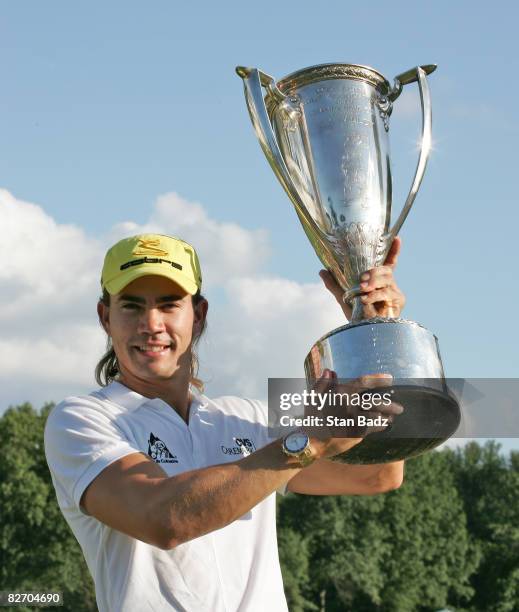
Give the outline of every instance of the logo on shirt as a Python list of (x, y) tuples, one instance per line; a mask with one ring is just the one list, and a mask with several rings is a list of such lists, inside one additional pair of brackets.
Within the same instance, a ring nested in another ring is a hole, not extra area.
[(177, 457), (171, 453), (163, 441), (150, 432), (150, 435), (148, 443), (148, 455), (157, 463), (178, 463)]
[(255, 452), (256, 448), (253, 441), (248, 438), (233, 438), (236, 445), (231, 447), (226, 446), (222, 445), (221, 448), (222, 452), (227, 455), (242, 455), (247, 456), (254, 452)]

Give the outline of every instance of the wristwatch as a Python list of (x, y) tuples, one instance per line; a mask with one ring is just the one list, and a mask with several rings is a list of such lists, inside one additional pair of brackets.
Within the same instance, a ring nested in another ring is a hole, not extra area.
[(302, 467), (306, 467), (314, 461), (313, 453), (311, 448), (309, 436), (302, 431), (296, 431), (289, 434), (283, 438), (282, 445), (283, 452), (288, 456), (296, 458), (298, 460)]

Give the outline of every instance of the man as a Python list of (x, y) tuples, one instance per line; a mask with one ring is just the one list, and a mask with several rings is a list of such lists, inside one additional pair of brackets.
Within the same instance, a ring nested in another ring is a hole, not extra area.
[[(275, 490), (312, 494), (374, 494), (399, 487), (403, 476), (403, 462), (374, 466), (340, 465), (326, 459), (361, 442), (362, 437), (334, 438), (302, 432), (277, 441), (268, 438), (266, 409), (260, 402), (234, 397), (210, 399), (197, 390), (194, 346), (204, 328), (209, 303), (201, 295), (202, 277), (195, 249), (179, 239), (161, 235), (145, 234), (121, 240), (106, 253), (101, 280), (103, 295), (98, 305), (98, 316), (108, 336), (109, 349), (97, 368), (98, 381), (109, 383), (87, 396), (68, 398), (52, 410), (45, 428), (45, 450), (60, 508), (80, 544), (95, 582), (97, 603), (101, 612), (222, 611), (286, 610), (276, 542)], [(397, 238), (384, 266), (367, 272), (363, 284), (365, 313), (382, 315), (388, 307), (399, 313), (405, 300), (393, 281), (392, 271), (401, 245)], [(323, 280), (342, 305), (341, 291), (329, 273), (321, 272)], [(334, 373), (326, 372), (317, 388), (328, 389), (334, 382)], [(402, 411), (397, 405), (383, 409), (390, 417)]]

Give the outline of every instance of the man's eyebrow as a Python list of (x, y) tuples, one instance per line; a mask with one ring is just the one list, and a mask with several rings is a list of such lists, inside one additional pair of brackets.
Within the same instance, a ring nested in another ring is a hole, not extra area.
[[(141, 304), (145, 304), (146, 300), (143, 298), (126, 294), (122, 294), (124, 295), (119, 296), (118, 301), (120, 302), (124, 301), (136, 303)], [(156, 302), (158, 303), (171, 302), (181, 300), (183, 296), (175, 295), (167, 295), (156, 298)]]
[(182, 299), (182, 296), (176, 295), (166, 295), (168, 296), (163, 296), (156, 299), (157, 304), (158, 303), (169, 302), (177, 301)]
[(124, 301), (137, 303), (141, 304), (145, 304), (145, 299), (127, 294), (124, 294), (118, 297), (118, 301), (120, 302)]

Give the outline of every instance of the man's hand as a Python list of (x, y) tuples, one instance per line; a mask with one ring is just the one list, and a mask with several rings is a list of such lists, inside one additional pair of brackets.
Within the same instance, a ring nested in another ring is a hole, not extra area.
[[(327, 458), (348, 451), (363, 440), (368, 434), (380, 431), (384, 431), (404, 409), (400, 404), (383, 400), (384, 389), (391, 386), (394, 377), (388, 374), (376, 374), (363, 376), (347, 383), (339, 383), (336, 373), (330, 370), (325, 370), (313, 389), (322, 397), (330, 396), (330, 400), (321, 412), (309, 407), (305, 414), (319, 416), (325, 419), (325, 424), (331, 418), (333, 424), (306, 430), (310, 437), (312, 446), (318, 459)], [(344, 426), (339, 419), (352, 419), (353, 425)], [(368, 390), (377, 394), (377, 399), (364, 395)], [(360, 402), (361, 398), (366, 401), (365, 408)], [(358, 418), (364, 416), (364, 423)], [(370, 423), (382, 423), (380, 424), (365, 424)]]
[[(380, 316), (399, 316), (405, 304), (405, 296), (395, 283), (393, 272), (397, 262), (401, 247), (401, 241), (400, 237), (395, 237), (389, 251), (383, 266), (377, 267), (367, 271), (361, 276), (361, 286), (364, 317), (369, 318)], [(351, 319), (352, 310), (350, 305), (343, 302), (343, 296), (344, 292), (330, 272), (326, 270), (321, 270), (320, 275), (326, 287), (334, 296), (340, 305), (347, 319)]]
[[(379, 464), (361, 465), (337, 463), (330, 459), (349, 450), (361, 442), (369, 433), (385, 430), (384, 426), (365, 426), (349, 428), (344, 427), (324, 429), (306, 429), (311, 441), (311, 447), (317, 460), (294, 476), (288, 484), (288, 490), (297, 493), (313, 495), (372, 495), (394, 490), (402, 484), (404, 472), (404, 461)], [(384, 387), (392, 385), (392, 376), (383, 374), (365, 376), (345, 384), (339, 384), (335, 373), (326, 369), (322, 377), (316, 382), (314, 389), (320, 393), (332, 392), (353, 394), (369, 389), (383, 393)], [(375, 407), (374, 402), (372, 407), (368, 412), (360, 407), (344, 407), (336, 406), (326, 407), (322, 412), (340, 417), (351, 417), (362, 413), (369, 418), (380, 416), (388, 419), (389, 425), (404, 411), (401, 405), (392, 402), (389, 406)]]

